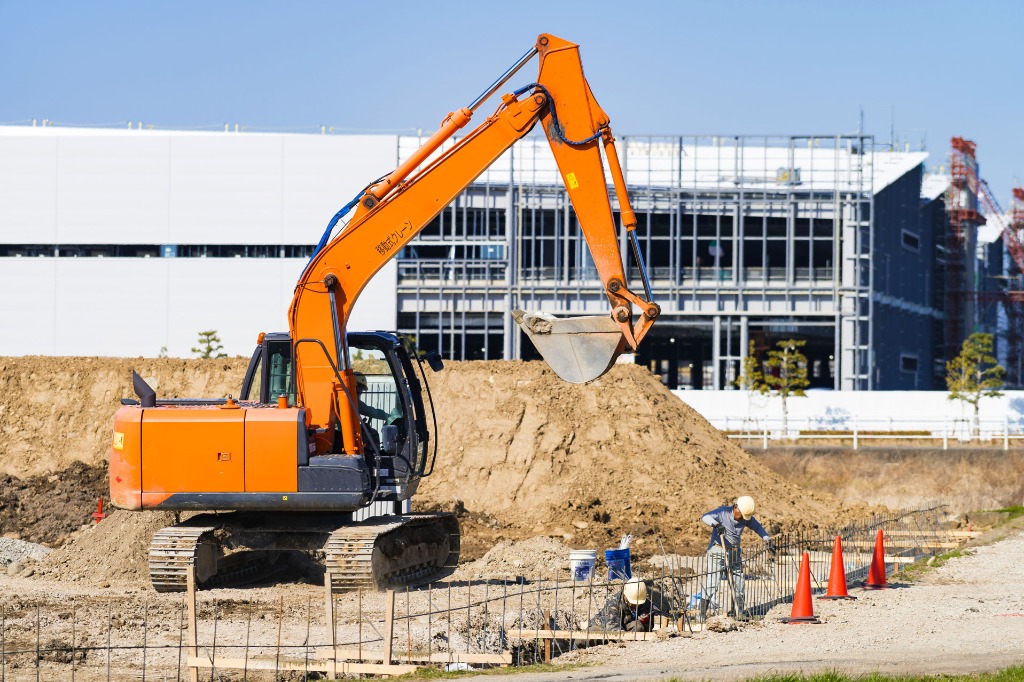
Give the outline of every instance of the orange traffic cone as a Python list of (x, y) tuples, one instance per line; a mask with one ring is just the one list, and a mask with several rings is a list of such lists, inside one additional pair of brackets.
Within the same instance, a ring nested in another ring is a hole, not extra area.
[(811, 623), (818, 624), (822, 622), (814, 615), (810, 581), (809, 554), (804, 552), (801, 563), (800, 571), (794, 595), (794, 599), (790, 617), (780, 619), (785, 623)]
[(861, 585), (866, 589), (886, 589), (891, 587), (887, 584), (885, 570), (885, 557), (883, 537), (883, 532), (880, 528), (877, 533), (873, 556), (869, 571), (868, 579)]
[(831, 567), (829, 581), (826, 594), (818, 598), (820, 599), (832, 600), (839, 599), (857, 599), (848, 594), (841, 538), (838, 534), (835, 539), (831, 562)]

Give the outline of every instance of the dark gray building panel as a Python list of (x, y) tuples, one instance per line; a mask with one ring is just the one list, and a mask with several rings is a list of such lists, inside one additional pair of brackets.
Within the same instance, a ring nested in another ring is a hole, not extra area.
[[(761, 354), (783, 338), (805, 339), (812, 386), (849, 389), (929, 388), (933, 361), (935, 233), (923, 219), (920, 198), (923, 154), (878, 153), (867, 136), (814, 138), (624, 138), (626, 175), (638, 220), (637, 236), (651, 275), (654, 297), (664, 312), (637, 354), (636, 361), (652, 368), (673, 388), (731, 389), (751, 340)], [(530, 358), (536, 354), (506, 316), (513, 307), (557, 313), (603, 312), (607, 305), (565, 192), (530, 149), (526, 171), (513, 154), (506, 172), (492, 169), (440, 215), (402, 255), (399, 264), (399, 327), (428, 348), (457, 359)], [(638, 279), (623, 239), (622, 252), (629, 277)]]

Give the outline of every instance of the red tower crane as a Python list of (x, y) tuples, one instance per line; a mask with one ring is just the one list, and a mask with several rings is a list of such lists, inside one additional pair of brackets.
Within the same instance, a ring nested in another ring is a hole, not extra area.
[[(1007, 353), (1007, 384), (1020, 386), (1024, 380), (1022, 327), (1024, 323), (1024, 211), (1024, 188), (1013, 188), (1013, 203), (1009, 219), (986, 181), (978, 173), (975, 142), (954, 136), (951, 140), (951, 184), (947, 200), (950, 228), (947, 238), (947, 268), (946, 351), (948, 359), (954, 357), (967, 333), (976, 321), (976, 302), (983, 300), (993, 300), (1002, 305), (1007, 319), (1005, 338)], [(1011, 264), (998, 292), (981, 292), (974, 276), (973, 264), (977, 245), (977, 228), (988, 220), (994, 221), (999, 230)]]

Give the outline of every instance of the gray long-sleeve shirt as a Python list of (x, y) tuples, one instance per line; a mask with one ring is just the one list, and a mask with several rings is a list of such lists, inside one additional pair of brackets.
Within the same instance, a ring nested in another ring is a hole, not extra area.
[(720, 537), (723, 533), (727, 548), (739, 547), (742, 530), (749, 527), (766, 542), (770, 539), (769, 535), (753, 515), (748, 521), (741, 518), (737, 521), (733, 515), (733, 508), (730, 504), (715, 509), (708, 512), (701, 517), (701, 521), (712, 528), (712, 533), (708, 549), (721, 546)]

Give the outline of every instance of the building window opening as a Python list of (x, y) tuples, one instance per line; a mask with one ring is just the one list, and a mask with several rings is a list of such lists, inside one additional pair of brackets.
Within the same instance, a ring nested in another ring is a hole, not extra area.
[(902, 236), (902, 247), (915, 253), (920, 252), (920, 240), (919, 236), (906, 230), (902, 230), (901, 234)]
[(901, 354), (900, 359), (900, 368), (902, 372), (913, 373), (917, 373), (919, 361), (917, 356), (905, 354)]

